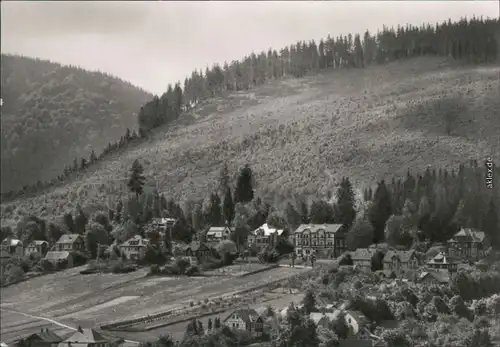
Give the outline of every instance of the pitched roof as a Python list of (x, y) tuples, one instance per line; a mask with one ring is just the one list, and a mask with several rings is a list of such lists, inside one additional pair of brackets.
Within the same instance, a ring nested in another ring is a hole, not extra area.
[(301, 233), (307, 230), (308, 230), (312, 233), (316, 233), (321, 230), (323, 230), (326, 232), (331, 232), (336, 233), (341, 229), (343, 225), (341, 224), (301, 224), (295, 231), (294, 233)]
[(134, 235), (134, 236), (123, 243), (119, 246), (132, 247), (145, 247), (148, 245), (149, 241), (149, 240), (139, 235)]
[(48, 329), (42, 329), (42, 330), (36, 333), (30, 335), (25, 338), (25, 340), (31, 339), (36, 337), (41, 340), (45, 342), (54, 343), (58, 343), (62, 341), (63, 340), (60, 336)]
[(44, 244), (47, 244), (48, 246), (48, 242), (43, 240), (36, 240), (32, 241), (30, 244), (29, 243), (27, 247), (31, 247), (40, 246)]
[(415, 250), (404, 251), (396, 250), (388, 250), (384, 257), (384, 262), (390, 262), (394, 256), (399, 257), (402, 263), (407, 263), (415, 253)]
[(60, 238), (56, 243), (74, 243), (77, 239), (81, 238), (81, 235), (77, 234), (63, 234)]
[(70, 256), (70, 252), (66, 251), (50, 251), (45, 255), (45, 259), (50, 260), (62, 260), (66, 259)]
[(224, 321), (225, 321), (234, 315), (236, 315), (242, 319), (245, 323), (249, 323), (257, 320), (260, 316), (256, 310), (254, 309), (239, 309), (237, 310), (232, 312)]
[(454, 262), (454, 260), (452, 257), (448, 256), (443, 252), (439, 252), (439, 253), (427, 262), (427, 264), (431, 265), (438, 264), (449, 264)]
[(77, 343), (104, 343), (109, 341), (109, 340), (100, 334), (100, 333), (93, 329), (79, 329), (65, 339), (64, 340), (63, 342), (68, 343), (66, 342)]
[(353, 261), (360, 260), (371, 260), (372, 256), (375, 254), (376, 250), (372, 249), (363, 248), (359, 248), (352, 252), (351, 253), (351, 258)]
[(347, 309), (346, 313), (353, 317), (358, 323), (364, 323), (369, 322), (368, 318), (361, 312), (360, 311), (348, 310)]
[(22, 245), (22, 242), (20, 240), (12, 238), (7, 238), (3, 240), (2, 243), (3, 246), (8, 246), (15, 247), (20, 244)]
[(449, 242), (456, 242), (464, 240), (468, 242), (481, 242), (483, 241), (485, 237), (485, 233), (481, 231), (475, 229), (467, 228), (462, 228), (459, 232), (455, 234)]
[(310, 319), (313, 320), (316, 325), (319, 323), (321, 319), (325, 318), (329, 320), (330, 321), (334, 320), (336, 316), (334, 313), (329, 313), (311, 312), (309, 316)]
[(421, 273), (418, 278), (419, 280), (420, 281), (424, 279), (428, 276), (430, 276), (440, 283), (443, 284), (449, 283), (450, 279), (450, 275), (448, 271), (444, 270), (445, 271), (433, 270), (428, 270)]
[(210, 227), (206, 234), (207, 237), (210, 236), (214, 237), (219, 238), (223, 236), (223, 233), (227, 233), (225, 232), (231, 233), (231, 229), (228, 227)]
[(284, 229), (281, 229), (273, 228), (269, 225), (266, 223), (264, 224), (258, 228), (252, 231), (251, 230), (251, 234), (256, 235), (259, 233), (263, 233), (265, 237), (266, 236), (270, 236), (272, 234), (276, 233), (279, 235), (281, 235), (284, 231)]

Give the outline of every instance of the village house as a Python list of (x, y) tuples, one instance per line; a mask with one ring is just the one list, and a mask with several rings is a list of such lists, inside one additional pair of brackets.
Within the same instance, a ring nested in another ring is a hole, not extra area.
[(310, 313), (309, 318), (314, 322), (317, 327), (322, 327), (326, 329), (328, 329), (329, 325), (329, 323), (335, 319), (335, 314), (333, 313), (327, 313), (314, 312)]
[(450, 279), (450, 275), (449, 271), (445, 270), (426, 270), (428, 271), (424, 271), (419, 275), (418, 280), (418, 282), (421, 283), (428, 285), (445, 285), (449, 283)]
[(192, 242), (182, 247), (182, 254), (186, 257), (194, 257), (200, 262), (208, 257), (212, 256), (214, 251), (210, 246), (203, 242), (197, 241), (192, 241)]
[(162, 238), (167, 234), (170, 235), (173, 228), (176, 222), (176, 219), (170, 218), (154, 218), (152, 222), (153, 226), (154, 229), (159, 233)]
[(55, 246), (55, 251), (83, 251), (85, 247), (85, 243), (83, 238), (81, 235), (77, 234), (63, 234), (56, 243)]
[(20, 240), (9, 237), (7, 237), (1, 242), (0, 247), (1, 257), (4, 258), (18, 257), (21, 258), (24, 254), (24, 249), (23, 244)]
[(224, 227), (210, 227), (206, 233), (206, 242), (211, 245), (214, 246), (218, 244), (220, 242), (224, 240), (229, 240), (232, 231), (230, 227), (226, 226)]
[(306, 256), (315, 253), (319, 251), (324, 254), (330, 253), (335, 258), (339, 256), (347, 250), (346, 235), (346, 227), (340, 224), (301, 224), (295, 231), (292, 236), (296, 254), (300, 256)]
[(231, 329), (244, 330), (250, 333), (254, 337), (261, 336), (263, 332), (264, 327), (264, 323), (262, 317), (258, 314), (256, 310), (247, 308), (245, 309), (238, 309), (233, 312), (224, 320), (223, 324)]
[(353, 252), (351, 252), (351, 258), (353, 262), (353, 265), (359, 268), (370, 269), (371, 271), (371, 260), (376, 251), (375, 249), (362, 248), (358, 248)]
[(456, 272), (457, 270), (457, 263), (452, 257), (448, 256), (443, 252), (440, 252), (426, 263), (426, 266), (432, 269), (444, 269), (449, 271), (450, 272)]
[(44, 260), (49, 262), (56, 268), (70, 268), (74, 266), (74, 261), (73, 256), (71, 252), (65, 251), (50, 251), (45, 254)]
[(365, 315), (358, 311), (347, 310), (349, 311), (345, 311), (345, 319), (346, 323), (350, 330), (351, 337), (355, 337), (359, 339), (363, 339), (367, 338), (368, 339), (370, 338), (370, 334), (368, 329), (369, 321)]
[(120, 253), (125, 256), (125, 258), (132, 260), (137, 260), (143, 258), (146, 252), (147, 247), (149, 243), (149, 240), (139, 235), (134, 235), (133, 237), (123, 243), (119, 247)]
[(384, 257), (383, 262), (383, 266), (384, 270), (394, 271), (394, 273), (399, 274), (401, 270), (405, 270), (416, 269), (420, 264), (419, 258), (416, 254), (415, 250), (405, 251), (392, 250), (388, 250)]
[(74, 346), (83, 347), (111, 347), (117, 346), (123, 344), (124, 340), (120, 338), (111, 338), (105, 337), (100, 333), (93, 329), (84, 329), (79, 326), (77, 330), (58, 344), (57, 347), (76, 347)]
[(32, 254), (37, 254), (41, 256), (42, 257), (45, 255), (49, 248), (49, 244), (47, 241), (41, 240), (34, 240), (26, 246), (25, 251), (24, 250), (26, 256), (28, 256)]
[(268, 246), (273, 247), (277, 244), (280, 237), (286, 237), (285, 229), (281, 229), (273, 228), (266, 223), (261, 226), (255, 230), (251, 231), (247, 239), (247, 243), (248, 247), (254, 246), (258, 249), (262, 249)]
[(63, 339), (55, 333), (47, 328), (41, 328), (41, 330), (26, 337), (25, 337), (18, 341), (17, 345), (21, 346), (38, 347), (57, 347), (58, 345)]
[(488, 239), (484, 232), (468, 228), (463, 228), (447, 242), (447, 254), (464, 259), (471, 260), (477, 260), (480, 258), (485, 256), (485, 252), (488, 248), (490, 244)]

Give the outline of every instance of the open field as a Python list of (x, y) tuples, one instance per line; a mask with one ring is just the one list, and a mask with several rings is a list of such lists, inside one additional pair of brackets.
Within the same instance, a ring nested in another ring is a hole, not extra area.
[(156, 180), (166, 195), (179, 199), (204, 197), (211, 190), (223, 162), (233, 171), (247, 163), (251, 165), (257, 182), (257, 191), (263, 195), (272, 191), (320, 194), (333, 187), (339, 177), (347, 175), (359, 187), (377, 179), (405, 175), (408, 169), (423, 171), (428, 165), (453, 168), (469, 159), (483, 160), (486, 154), (500, 158), (500, 118), (496, 115), (500, 108), (498, 66), (473, 67), (458, 66), (442, 58), (419, 58), (370, 68), (330, 72), (317, 76), (272, 81), (249, 92), (238, 92), (201, 103), (190, 113), (181, 117), (177, 123), (158, 129), (152, 138), (139, 146), (101, 162), (77, 179), (33, 197), (2, 204), (2, 223), (14, 222), (28, 213), (50, 218), (58, 216), (79, 204), (88, 207), (89, 211), (104, 208), (111, 195), (119, 196), (126, 188), (124, 176), (136, 158), (143, 163), (146, 177)]
[[(133, 273), (116, 275), (105, 274), (80, 275), (74, 269), (37, 278), (1, 289), (2, 309), (15, 310), (28, 314), (50, 318), (68, 325), (94, 326), (151, 315), (173, 309), (187, 309), (191, 301), (196, 304), (205, 300), (229, 296), (235, 293), (300, 273), (309, 269), (276, 268), (263, 272), (242, 277), (223, 276), (203, 277), (144, 277), (147, 271), (143, 269)], [(11, 339), (39, 329), (47, 324), (47, 322), (2, 310), (1, 335)]]

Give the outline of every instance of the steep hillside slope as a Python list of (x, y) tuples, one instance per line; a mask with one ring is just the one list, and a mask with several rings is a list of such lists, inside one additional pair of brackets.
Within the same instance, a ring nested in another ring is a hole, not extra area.
[(3, 101), (1, 123), (1, 182), (2, 192), (19, 188), (26, 184), (49, 180), (62, 173), (64, 166), (71, 163), (75, 157), (88, 157), (93, 148), (99, 154), (109, 141), (119, 139), (127, 128), (135, 128), (137, 123), (136, 114), (142, 104), (151, 99), (152, 95), (119, 79), (101, 73), (88, 71), (37, 59), (2, 54), (1, 65), (1, 92)]
[(165, 193), (180, 198), (204, 197), (214, 187), (218, 172), (225, 161), (233, 172), (246, 163), (250, 164), (256, 176), (259, 192), (264, 193), (272, 191), (291, 191), (318, 194), (333, 187), (339, 177), (347, 175), (357, 184), (371, 184), (376, 179), (405, 174), (408, 169), (421, 170), (432, 164), (438, 167), (454, 167), (470, 158), (482, 161), (487, 155), (500, 158), (500, 120), (498, 116), (500, 83), (498, 78), (499, 68), (490, 66), (476, 67), (453, 66), (443, 59), (419, 58), (408, 61), (358, 70), (336, 71), (322, 75), (270, 82), (250, 92), (233, 93), (198, 105), (196, 109), (165, 130), (161, 129), (147, 142), (114, 158), (109, 158), (79, 179), (39, 196), (2, 205), (2, 220), (16, 220), (23, 214), (31, 213), (47, 217), (56, 216), (80, 203), (97, 209), (104, 208), (109, 198), (126, 192), (126, 175), (134, 160), (139, 159), (144, 164), (146, 177), (154, 178)]

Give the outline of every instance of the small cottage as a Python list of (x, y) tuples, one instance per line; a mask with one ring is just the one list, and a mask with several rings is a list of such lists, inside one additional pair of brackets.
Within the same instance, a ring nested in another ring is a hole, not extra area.
[(335, 319), (335, 314), (331, 313), (325, 313), (314, 312), (310, 313), (309, 318), (314, 322), (317, 327), (322, 327), (326, 329), (329, 327), (329, 323)]
[(388, 250), (384, 257), (383, 264), (384, 270), (388, 270), (393, 271), (397, 274), (402, 270), (416, 269), (419, 265), (419, 259), (416, 254), (415, 250), (406, 251), (394, 250)]
[(239, 309), (233, 312), (224, 320), (223, 324), (231, 329), (244, 330), (250, 333), (254, 337), (262, 335), (264, 327), (263, 328), (264, 323), (262, 317), (255, 311), (257, 310), (246, 308), (248, 309)]
[(213, 250), (210, 246), (205, 243), (197, 241), (192, 241), (192, 242), (186, 245), (182, 248), (183, 255), (187, 257), (195, 257), (199, 260), (203, 259), (212, 255), (214, 251)]
[(79, 234), (65, 234), (60, 237), (60, 239), (56, 242), (55, 249), (57, 251), (83, 251), (85, 247), (85, 243), (83, 237)]
[(369, 323), (369, 321), (364, 314), (358, 311), (353, 311), (349, 310), (345, 312), (345, 320), (352, 333), (352, 335), (357, 336), (359, 334), (364, 332)]
[(351, 254), (351, 258), (353, 262), (353, 266), (354, 265), (361, 268), (371, 269), (371, 264), (372, 256), (375, 254), (376, 250), (372, 249), (363, 248), (359, 248), (352, 252)]
[(54, 267), (58, 269), (65, 268), (70, 268), (74, 266), (74, 261), (72, 253), (67, 251), (49, 251), (45, 256), (43, 259), (46, 261), (50, 262)]
[(449, 271), (445, 270), (426, 270), (428, 271), (424, 271), (419, 275), (418, 280), (419, 283), (424, 283), (428, 285), (433, 285), (448, 284), (450, 280), (450, 275)]
[(24, 254), (24, 249), (23, 244), (20, 240), (9, 237), (7, 237), (1, 242), (0, 247), (0, 252), (2, 257), (4, 258), (17, 257), (21, 258)]
[(426, 266), (431, 269), (442, 269), (447, 270), (451, 272), (456, 272), (457, 270), (457, 263), (453, 257), (447, 256), (445, 253), (441, 252), (434, 257), (426, 263)]
[(224, 226), (226, 227), (210, 227), (205, 236), (206, 236), (206, 242), (211, 245), (215, 245), (224, 240), (229, 240), (232, 231), (230, 227)]
[(30, 256), (32, 254), (36, 254), (42, 257), (45, 255), (49, 248), (49, 244), (47, 241), (41, 240), (34, 240), (26, 246), (25, 250), (25, 254), (26, 256)]
[(25, 337), (18, 341), (17, 345), (21, 346), (40, 347), (57, 347), (58, 345), (63, 339), (55, 333), (47, 328), (43, 328), (38, 332), (34, 333), (26, 337)]
[(57, 347), (76, 347), (74, 346), (83, 347), (107, 347), (116, 346), (121, 344), (125, 341), (120, 338), (109, 337), (105, 337), (100, 333), (93, 329), (84, 329), (79, 326), (77, 330), (58, 344)]

